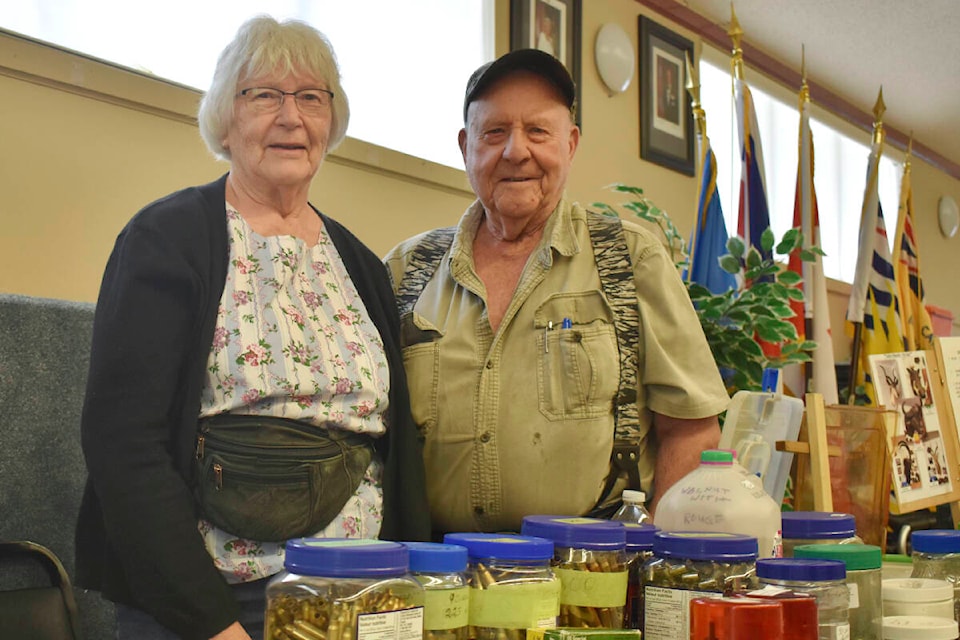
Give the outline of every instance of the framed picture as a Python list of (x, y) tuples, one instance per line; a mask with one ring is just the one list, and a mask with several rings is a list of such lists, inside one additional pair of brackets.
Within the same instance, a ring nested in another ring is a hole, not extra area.
[(892, 460), (892, 493), (896, 504), (891, 506), (892, 513), (902, 513), (956, 501), (960, 495), (958, 472), (958, 439), (955, 425), (949, 423), (949, 413), (943, 410), (948, 400), (944, 397), (937, 354), (933, 351), (912, 351), (869, 356), (871, 374), (878, 405), (897, 412), (896, 432), (888, 438), (888, 447)]
[(577, 125), (582, 127), (582, 102), (580, 86), (581, 16), (581, 0), (511, 0), (510, 37), (510, 50), (530, 48), (539, 49), (549, 53), (561, 61), (571, 75), (577, 88), (575, 108), (575, 118)]
[(642, 15), (639, 18), (639, 72), (640, 86), (641, 158), (691, 176), (695, 173), (693, 116), (686, 91), (687, 76), (685, 56), (689, 54), (694, 59), (693, 43)]

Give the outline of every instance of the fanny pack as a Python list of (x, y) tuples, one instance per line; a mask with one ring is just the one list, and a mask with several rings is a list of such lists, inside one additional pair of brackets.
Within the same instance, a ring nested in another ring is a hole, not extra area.
[(194, 492), (204, 518), (217, 527), (243, 538), (265, 542), (277, 542), (315, 534), (328, 525), (357, 489), (373, 457), (373, 439), (366, 435), (324, 428), (289, 419), (267, 416), (220, 414), (199, 420), (196, 448), (196, 486)]

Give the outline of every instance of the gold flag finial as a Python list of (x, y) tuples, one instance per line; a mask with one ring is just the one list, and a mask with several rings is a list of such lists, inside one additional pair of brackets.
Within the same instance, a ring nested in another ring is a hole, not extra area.
[(801, 63), (801, 86), (799, 96), (800, 104), (802, 109), (802, 105), (810, 101), (809, 85), (808, 86), (805, 68), (805, 45), (802, 44)]
[(742, 37), (744, 33), (737, 19), (732, 1), (731, 3), (731, 16), (730, 27), (727, 33), (731, 38), (733, 42), (733, 46), (732, 53), (733, 57), (731, 63), (734, 77), (743, 80), (743, 52), (741, 46)]
[(907, 150), (904, 162), (904, 173), (910, 173), (911, 169), (912, 148), (913, 140), (913, 131), (911, 130), (908, 142)]
[(886, 109), (886, 107), (883, 101), (882, 86), (881, 87), (873, 111), (875, 118), (873, 126), (873, 138), (874, 142), (879, 144), (883, 142), (884, 135), (882, 119)]
[(697, 133), (704, 138), (706, 137), (706, 129), (705, 114), (700, 101), (700, 85), (698, 75), (696, 69), (691, 60), (689, 52), (685, 52), (685, 60), (687, 72), (687, 80), (686, 87), (691, 99), (691, 107), (696, 121)]

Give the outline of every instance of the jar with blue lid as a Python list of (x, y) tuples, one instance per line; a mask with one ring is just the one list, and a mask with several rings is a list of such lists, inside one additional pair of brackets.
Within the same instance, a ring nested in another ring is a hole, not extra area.
[(286, 541), (284, 570), (272, 578), (266, 588), (265, 640), (419, 640), (423, 633), (424, 587), (409, 573), (409, 550), (403, 544), (378, 540), (302, 538)]
[(549, 539), (554, 543), (552, 566), (561, 583), (559, 626), (581, 628), (622, 628), (628, 577), (626, 562), (626, 531), (622, 522), (584, 517), (533, 515), (522, 519), (521, 534)]
[(912, 558), (913, 568), (911, 577), (945, 580), (954, 585), (954, 619), (960, 623), (960, 530), (916, 530), (911, 533)]
[(690, 636), (690, 600), (700, 597), (716, 597), (746, 592), (757, 587), (755, 571), (758, 548), (757, 538), (748, 535), (719, 532), (676, 531), (661, 531), (654, 534), (653, 555), (643, 566), (642, 575), (644, 606), (642, 637), (646, 640), (673, 640)]
[(783, 558), (759, 559), (756, 564), (756, 573), (762, 588), (756, 594), (763, 596), (778, 596), (793, 593), (801, 593), (812, 595), (816, 601), (818, 617), (818, 640), (850, 640), (849, 605), (849, 591), (846, 581), (846, 567), (844, 562), (838, 560)]
[(420, 542), (404, 542), (409, 551), (409, 562), (411, 574), (425, 587), (424, 623), (424, 640), (467, 640), (469, 632), (469, 592), (466, 573), (468, 560), (467, 548), (459, 545)]
[(653, 548), (654, 536), (660, 529), (651, 523), (624, 523), (626, 538), (626, 563), (628, 576), (627, 583), (627, 598), (624, 610), (624, 628), (633, 629), (643, 629), (643, 601), (642, 572), (644, 563), (653, 556)]
[(476, 533), (449, 533), (444, 536), (443, 543), (465, 546), (468, 552), (467, 572), (470, 595), (469, 609), (470, 637), (477, 640), (524, 640), (528, 628), (548, 628), (556, 626), (559, 613), (561, 582), (551, 568), (554, 546), (553, 540), (536, 537), (508, 534)]
[(783, 557), (794, 557), (794, 547), (802, 545), (817, 544), (857, 544), (863, 542), (856, 534), (854, 515), (837, 512), (795, 511), (782, 513), (781, 517), (783, 552)]

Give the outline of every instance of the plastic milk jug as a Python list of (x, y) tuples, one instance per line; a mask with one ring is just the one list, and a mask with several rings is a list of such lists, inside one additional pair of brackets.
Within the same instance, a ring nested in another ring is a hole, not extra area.
[(701, 455), (700, 466), (681, 479), (663, 495), (654, 515), (654, 524), (664, 531), (724, 532), (752, 536), (758, 539), (758, 558), (782, 557), (781, 520), (779, 505), (764, 490), (759, 478), (735, 462), (733, 452), (726, 450), (704, 450)]

